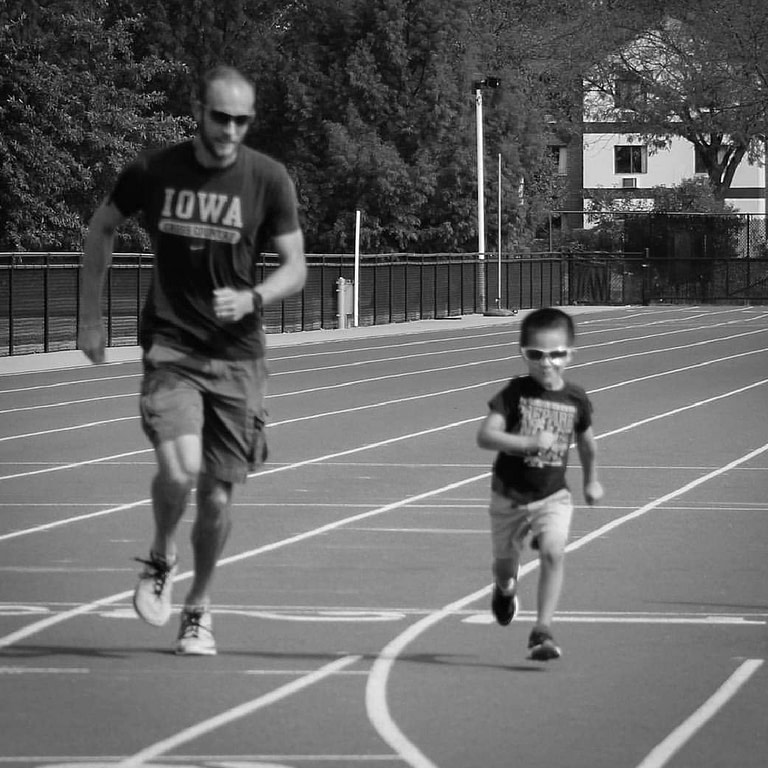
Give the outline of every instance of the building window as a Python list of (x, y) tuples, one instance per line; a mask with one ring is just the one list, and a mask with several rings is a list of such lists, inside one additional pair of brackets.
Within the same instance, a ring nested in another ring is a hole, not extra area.
[(647, 173), (647, 147), (636, 145), (619, 145), (614, 147), (615, 169), (615, 174)]
[(553, 146), (555, 145), (549, 147), (551, 154), (554, 168), (557, 174), (562, 176), (567, 175), (568, 169), (568, 161), (567, 148), (564, 146)]

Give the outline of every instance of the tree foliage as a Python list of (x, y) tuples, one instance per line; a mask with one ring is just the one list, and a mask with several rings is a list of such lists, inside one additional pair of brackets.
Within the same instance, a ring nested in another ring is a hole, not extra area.
[(364, 210), (364, 244), (370, 250), (474, 250), (476, 246), (476, 177), (474, 80), (493, 73), (503, 79), (500, 91), (486, 94), (486, 164), (495, 169), (497, 154), (503, 155), (503, 186), (506, 192), (505, 229), (509, 229), (518, 218), (515, 190), (525, 169), (533, 174), (545, 159), (543, 151), (531, 152), (525, 112), (516, 98), (518, 79), (488, 57), (490, 34), (470, 13), (475, 4), (466, 1), (447, 4), (439, 0), (371, 0), (321, 0), (293, 9), (287, 31), (281, 36), (272, 70), (261, 80), (260, 119), (252, 141), (287, 161), (299, 183), (310, 243), (317, 251), (350, 247), (354, 209)]
[[(108, 192), (120, 167), (142, 149), (179, 138), (187, 127), (184, 121), (161, 112), (164, 96), (145, 87), (154, 77), (171, 69), (167, 63), (152, 57), (136, 60), (131, 45), (142, 24), (139, 19), (124, 19), (106, 27), (100, 3), (51, 2), (45, 6), (29, 4), (31, 10), (17, 7), (0, 20), (0, 242), (0, 247), (15, 249), (76, 249), (81, 246), (85, 225), (100, 199)], [(127, 231), (127, 244), (142, 244), (137, 229)]]
[[(566, 141), (580, 129), (583, 77), (608, 93), (622, 74), (646, 77), (651, 65), (664, 65), (669, 76), (649, 79), (646, 98), (627, 111), (638, 131), (662, 141), (672, 135), (683, 135), (698, 147), (714, 189), (722, 196), (740, 159), (755, 151), (765, 130), (768, 87), (768, 14), (764, 0), (483, 0), (218, 0), (7, 0), (0, 10), (0, 247), (14, 249), (79, 248), (89, 216), (113, 182), (118, 169), (144, 148), (177, 140), (193, 131), (189, 110), (195, 80), (214, 63), (234, 64), (253, 77), (257, 85), (257, 120), (247, 141), (286, 163), (297, 183), (309, 250), (332, 252), (351, 249), (355, 209), (362, 209), (365, 250), (474, 251), (477, 246), (475, 111), (474, 82), (493, 75), (501, 80), (500, 89), (483, 89), (488, 246), (493, 248), (500, 214), (505, 248), (525, 242), (550, 210), (560, 207), (564, 192), (547, 145)], [(644, 63), (627, 56), (627, 41), (655, 34)], [(148, 245), (132, 223), (118, 247), (133, 248)], [(672, 13), (678, 26), (661, 24)], [(497, 190), (502, 192), (502, 212), (497, 211)]]

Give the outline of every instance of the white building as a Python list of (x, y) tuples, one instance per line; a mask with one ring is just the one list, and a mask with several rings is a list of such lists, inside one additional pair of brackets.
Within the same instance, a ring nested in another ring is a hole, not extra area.
[[(616, 190), (618, 196), (631, 199), (637, 209), (651, 208), (651, 201), (642, 191), (658, 186), (675, 187), (685, 180), (699, 176), (706, 177), (706, 173), (698, 162), (694, 146), (683, 138), (675, 137), (670, 140), (668, 147), (658, 149), (643, 143), (640, 136), (612, 131), (605, 123), (593, 124), (585, 121), (582, 145), (583, 163), (581, 185), (585, 210), (589, 210), (595, 191)], [(742, 213), (766, 214), (766, 169), (764, 163), (752, 163), (746, 156), (738, 167), (725, 201)]]
[[(601, 190), (600, 198), (621, 198), (638, 209), (651, 207), (651, 200), (643, 191), (657, 186), (675, 187), (685, 180), (707, 176), (693, 144), (681, 137), (668, 135), (657, 142), (646, 143), (640, 135), (626, 132), (638, 103), (647, 104), (647, 82), (666, 77), (676, 66), (675, 54), (667, 47), (670, 40), (679, 40), (681, 47), (685, 45), (684, 30), (678, 22), (670, 19), (658, 33), (651, 31), (630, 43), (617, 57), (624, 65), (614, 69), (608, 66), (602, 76), (597, 78), (595, 88), (585, 84), (582, 134), (579, 147), (571, 147), (571, 157), (578, 151), (578, 162), (569, 162), (570, 189), (574, 192), (580, 182), (583, 209), (589, 210), (596, 191)], [(726, 202), (742, 213), (766, 214), (766, 172), (764, 151), (758, 160), (751, 159), (746, 155), (738, 166), (726, 197)]]

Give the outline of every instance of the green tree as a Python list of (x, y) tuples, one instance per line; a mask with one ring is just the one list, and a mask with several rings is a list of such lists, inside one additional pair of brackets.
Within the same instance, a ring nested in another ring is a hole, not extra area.
[(260, 81), (262, 62), (272, 55), (274, 44), (286, 27), (291, 11), (297, 4), (296, 0), (218, 0), (214, 3), (202, 0), (108, 0), (107, 18), (113, 22), (128, 18), (141, 18), (143, 32), (132, 41), (136, 58), (153, 57), (182, 63), (183, 67), (170, 72), (162, 72), (153, 83), (167, 94), (167, 110), (179, 116), (188, 115), (194, 86), (203, 74), (215, 65), (223, 64), (232, 65)]
[(474, 80), (491, 74), (501, 77), (504, 87), (486, 94), (485, 128), (489, 215), (495, 215), (492, 187), (498, 152), (503, 155), (505, 231), (514, 228), (519, 218), (516, 190), (529, 165), (531, 178), (547, 157), (542, 141), (532, 139), (531, 128), (513, 69), (493, 71), (493, 35), (473, 13), (475, 0), (446, 4), (440, 0), (320, 0), (305, 5), (295, 4), (284, 18), (284, 27), (276, 36), (276, 55), (264, 63), (259, 80), (259, 118), (252, 137), (253, 144), (286, 161), (297, 179), (310, 249), (334, 251), (351, 248), (354, 209), (364, 210), (363, 240), (366, 250), (473, 251), (477, 248)]
[[(174, 70), (174, 66), (150, 55), (137, 61), (132, 52), (133, 38), (142, 31), (140, 19), (123, 19), (111, 25), (104, 24), (104, 2), (68, 2), (55, 0), (43, 6), (36, 3), (18, 3), (0, 19), (0, 221), (0, 247), (8, 249), (79, 249), (91, 213), (113, 184), (117, 171), (141, 150), (181, 137), (189, 127), (185, 121), (162, 112), (164, 94), (147, 88), (152, 79)], [(136, 225), (130, 223), (118, 247), (147, 247), (146, 240)]]

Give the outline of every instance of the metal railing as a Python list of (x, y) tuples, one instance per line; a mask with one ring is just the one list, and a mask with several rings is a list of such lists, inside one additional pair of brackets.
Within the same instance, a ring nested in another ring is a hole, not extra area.
[[(403, 253), (362, 256), (359, 280), (359, 325), (371, 325), (439, 318), (483, 312), (498, 294), (498, 260), (490, 255), (482, 264), (488, 301), (481, 307), (478, 298), (478, 254), (415, 254)], [(0, 356), (74, 349), (76, 345), (81, 271), (81, 253), (0, 253)], [(264, 323), (267, 334), (336, 328), (339, 324), (336, 290), (338, 278), (353, 279), (354, 264), (352, 255), (312, 255), (307, 257), (309, 267), (306, 285), (300, 293), (265, 309)], [(107, 274), (103, 305), (108, 346), (128, 346), (138, 344), (141, 308), (150, 283), (153, 258), (151, 254), (116, 253)], [(502, 257), (501, 291), (504, 308), (518, 308), (567, 303), (567, 258), (560, 254), (542, 254)], [(259, 265), (262, 279), (279, 266), (275, 255), (265, 254)]]
[[(658, 259), (644, 253), (577, 253), (503, 254), (501, 264), (493, 254), (480, 263), (476, 254), (381, 254), (362, 257), (359, 276), (359, 325), (366, 326), (481, 313), (496, 306), (495, 299), (501, 293), (501, 308), (522, 309), (548, 305), (591, 304), (647, 304), (653, 302), (768, 303), (768, 259)], [(76, 349), (81, 253), (0, 253), (0, 356)], [(265, 309), (264, 323), (267, 334), (339, 328), (337, 285), (340, 276), (350, 281), (355, 273), (352, 255), (308, 255), (308, 279), (302, 292)], [(107, 275), (102, 308), (109, 347), (138, 345), (141, 308), (151, 280), (152, 254), (115, 254)], [(262, 279), (278, 267), (277, 257), (268, 253), (259, 264)], [(486, 299), (482, 307), (478, 296), (480, 274), (483, 278)]]

